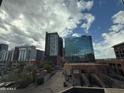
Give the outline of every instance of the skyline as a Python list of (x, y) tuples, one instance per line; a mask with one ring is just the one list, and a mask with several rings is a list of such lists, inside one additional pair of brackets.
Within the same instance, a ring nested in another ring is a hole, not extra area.
[(124, 42), (124, 5), (118, 0), (98, 0), (98, 3), (94, 0), (72, 0), (74, 1), (68, 0), (69, 1), (63, 0), (47, 0), (43, 1), (37, 0), (25, 0), (21, 1), (9, 0), (4, 0), (0, 11), (0, 42), (9, 44), (11, 48), (15, 46), (24, 45), (24, 44), (33, 45), (37, 46), (37, 48), (44, 49), (45, 47), (45, 32), (58, 32), (61, 37), (74, 36), (87, 35), (91, 35), (93, 38), (93, 42), (95, 54), (96, 59), (97, 58), (111, 58), (115, 57), (114, 52), (112, 48), (112, 46), (119, 43)]

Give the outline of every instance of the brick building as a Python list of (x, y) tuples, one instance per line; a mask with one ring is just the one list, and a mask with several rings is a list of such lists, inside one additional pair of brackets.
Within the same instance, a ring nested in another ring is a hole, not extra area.
[(124, 59), (124, 42), (113, 46), (115, 53), (117, 59)]

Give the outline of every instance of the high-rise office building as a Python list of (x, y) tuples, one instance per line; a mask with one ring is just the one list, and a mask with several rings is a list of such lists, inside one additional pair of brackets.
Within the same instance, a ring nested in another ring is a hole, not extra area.
[(2, 50), (4, 51), (0, 51), (0, 73), (1, 75), (5, 73), (6, 71), (6, 66), (8, 54), (8, 51)]
[(4, 50), (7, 51), (8, 49), (8, 45), (6, 44), (0, 44), (0, 51)]
[(15, 47), (14, 60), (17, 61), (21, 61), (19, 62), (23, 61), (21, 62), (30, 61), (35, 61), (36, 57), (36, 47), (34, 46), (18, 46), (20, 47)]
[(0, 52), (1, 54), (0, 61), (5, 63), (6, 60), (7, 62), (8, 57), (8, 53), (10, 52), (7, 51), (2, 51)]
[(60, 36), (59, 41), (59, 54), (62, 58), (63, 54), (63, 40)]
[(1, 56), (0, 61), (5, 62), (6, 61), (11, 62), (9, 61), (13, 61), (14, 54), (14, 50), (11, 50), (7, 51), (3, 51), (1, 52)]
[(44, 56), (44, 51), (38, 50), (36, 50), (36, 60), (39, 61), (43, 60)]
[(37, 47), (33, 46), (18, 46), (20, 47), (15, 47), (14, 56), (13, 60), (15, 61), (19, 61), (20, 63), (20, 61), (24, 62), (27, 61), (28, 63), (28, 61), (32, 62), (36, 61), (34, 62), (39, 61), (41, 61), (43, 59), (44, 55), (44, 51), (42, 51), (35, 48)]
[(91, 36), (82, 36), (80, 37), (71, 37), (65, 38), (65, 59), (69, 60), (71, 62), (93, 62), (95, 58), (94, 57), (94, 53), (93, 49), (92, 40)]
[(35, 46), (17, 46), (19, 47), (15, 47), (14, 55), (13, 60), (14, 61), (12, 65), (12, 68), (14, 68), (19, 64), (17, 63), (23, 62), (21, 63), (26, 63), (26, 65), (33, 64), (33, 65), (38, 64), (42, 61), (44, 56), (44, 52), (40, 50), (37, 50)]
[(0, 7), (2, 5), (2, 1), (4, 0), (0, 0)]
[(6, 51), (4, 50), (0, 52), (1, 55), (0, 60), (0, 73), (3, 74), (1, 73), (6, 73), (7, 69), (9, 69), (11, 64), (12, 61), (13, 63), (14, 50)]
[(18, 61), (19, 53), (19, 47), (15, 47), (13, 60), (16, 61)]
[(14, 50), (13, 49), (8, 51), (7, 61), (12, 62), (14, 57)]
[(8, 52), (8, 45), (6, 44), (0, 44), (0, 60), (4, 60), (3, 59), (4, 52), (5, 54), (7, 50)]
[(6, 64), (5, 71), (6, 71), (10, 70), (9, 71), (11, 70), (11, 64), (13, 63), (14, 51), (13, 49), (8, 51), (7, 52), (6, 60), (7, 59), (5, 62), (6, 63), (5, 66)]
[(6, 67), (6, 63), (8, 56), (8, 45), (6, 44), (0, 44), (0, 73), (3, 73), (5, 71)]
[(62, 56), (63, 42), (62, 38), (59, 37), (58, 33), (46, 33), (46, 38), (45, 51), (45, 56)]
[(46, 37), (45, 52), (45, 58), (47, 61), (52, 63), (54, 67), (59, 68), (62, 66), (62, 61), (61, 57), (63, 56), (63, 39), (60, 37), (59, 37), (58, 33), (46, 33)]

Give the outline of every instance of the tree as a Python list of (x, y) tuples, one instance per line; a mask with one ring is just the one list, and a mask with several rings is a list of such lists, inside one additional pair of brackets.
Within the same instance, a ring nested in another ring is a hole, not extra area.
[(43, 68), (48, 71), (49, 74), (52, 70), (52, 65), (48, 63), (44, 63), (46, 64), (43, 64)]

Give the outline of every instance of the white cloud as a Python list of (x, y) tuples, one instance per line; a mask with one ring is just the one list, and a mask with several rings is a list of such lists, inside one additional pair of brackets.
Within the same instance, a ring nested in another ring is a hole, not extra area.
[(92, 7), (93, 5), (93, 1), (90, 0), (88, 1), (81, 0), (79, 3), (78, 0), (34, 0), (4, 0), (2, 5), (2, 9), (0, 11), (0, 42), (4, 42), (10, 44), (10, 47), (14, 47), (16, 45), (32, 44), (37, 46), (39, 48), (44, 49), (45, 41), (45, 33), (46, 31), (51, 32), (58, 32), (60, 36), (64, 37), (69, 34), (72, 33), (72, 29), (76, 28), (77, 26), (77, 24), (79, 24), (81, 19), (86, 20), (86, 25), (87, 29), (88, 29), (92, 22), (87, 19), (86, 16), (92, 15), (87, 13), (88, 14), (81, 13), (82, 11), (87, 10), (89, 11)]
[(111, 31), (107, 33), (103, 33), (102, 36), (104, 40), (98, 43), (94, 43), (96, 58), (115, 58), (114, 50), (113, 50), (112, 46), (122, 42), (124, 42), (124, 11), (120, 11), (112, 17), (113, 23), (114, 24), (110, 27), (109, 31)]
[(113, 19), (113, 23), (116, 24), (124, 24), (124, 11), (120, 11), (112, 17)]
[(72, 36), (75, 37), (80, 37), (82, 35), (78, 33), (73, 33)]
[(91, 25), (95, 19), (95, 17), (91, 14), (86, 13), (86, 15), (85, 13), (83, 18), (84, 22), (81, 27), (83, 28), (86, 33), (88, 33), (88, 31)]
[(77, 4), (80, 9), (83, 10), (87, 9), (88, 10), (92, 9), (93, 5), (93, 1), (86, 1), (82, 0), (77, 3)]
[(8, 15), (4, 10), (0, 10), (0, 16), (1, 20), (3, 20), (7, 18), (8, 16)]

